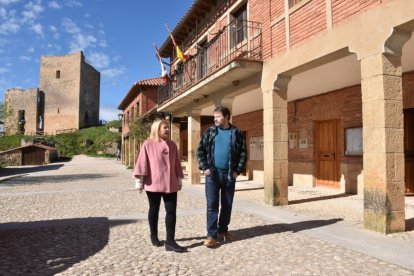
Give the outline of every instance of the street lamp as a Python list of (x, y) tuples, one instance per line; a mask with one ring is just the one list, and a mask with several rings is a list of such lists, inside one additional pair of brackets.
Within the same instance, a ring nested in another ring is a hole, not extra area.
[(124, 115), (121, 113), (119, 113), (118, 116), (119, 120), (121, 121)]

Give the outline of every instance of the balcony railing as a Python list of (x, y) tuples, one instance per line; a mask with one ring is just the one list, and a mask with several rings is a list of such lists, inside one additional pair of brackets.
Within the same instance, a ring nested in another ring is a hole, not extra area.
[(172, 71), (168, 84), (159, 87), (158, 92), (158, 104), (160, 105), (166, 101), (182, 93), (231, 62), (238, 59), (253, 60), (262, 60), (262, 36), (261, 23), (246, 21), (235, 20), (217, 32), (210, 40), (200, 44), (194, 50), (195, 54), (191, 55), (185, 62), (181, 62), (176, 65)]

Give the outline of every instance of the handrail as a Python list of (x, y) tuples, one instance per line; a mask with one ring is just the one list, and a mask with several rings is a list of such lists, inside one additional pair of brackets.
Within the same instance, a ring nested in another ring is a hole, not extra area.
[(182, 93), (212, 74), (216, 72), (235, 59), (262, 60), (262, 27), (261, 23), (251, 21), (233, 20), (230, 24), (225, 26), (216, 33), (210, 40), (198, 45), (194, 50), (196, 53), (192, 55), (184, 62), (177, 63), (171, 72), (168, 84), (160, 86), (158, 90), (158, 103), (159, 105)]

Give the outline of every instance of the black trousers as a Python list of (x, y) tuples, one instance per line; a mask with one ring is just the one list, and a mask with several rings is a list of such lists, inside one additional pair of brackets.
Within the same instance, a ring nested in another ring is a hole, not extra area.
[(146, 191), (149, 203), (149, 209), (148, 218), (150, 229), (151, 235), (158, 235), (158, 222), (161, 199), (162, 198), (164, 202), (166, 213), (165, 221), (167, 237), (166, 238), (167, 241), (173, 241), (175, 238), (176, 214), (177, 200), (177, 192), (172, 193), (168, 193), (152, 192)]

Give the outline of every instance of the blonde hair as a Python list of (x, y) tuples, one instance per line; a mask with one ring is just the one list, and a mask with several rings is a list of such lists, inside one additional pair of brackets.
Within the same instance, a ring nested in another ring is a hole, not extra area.
[(163, 119), (156, 119), (153, 123), (151, 127), (151, 131), (150, 134), (149, 139), (152, 139), (158, 141), (160, 140), (159, 132), (162, 124), (167, 124), (165, 125), (169, 126), (169, 122), (167, 120)]

